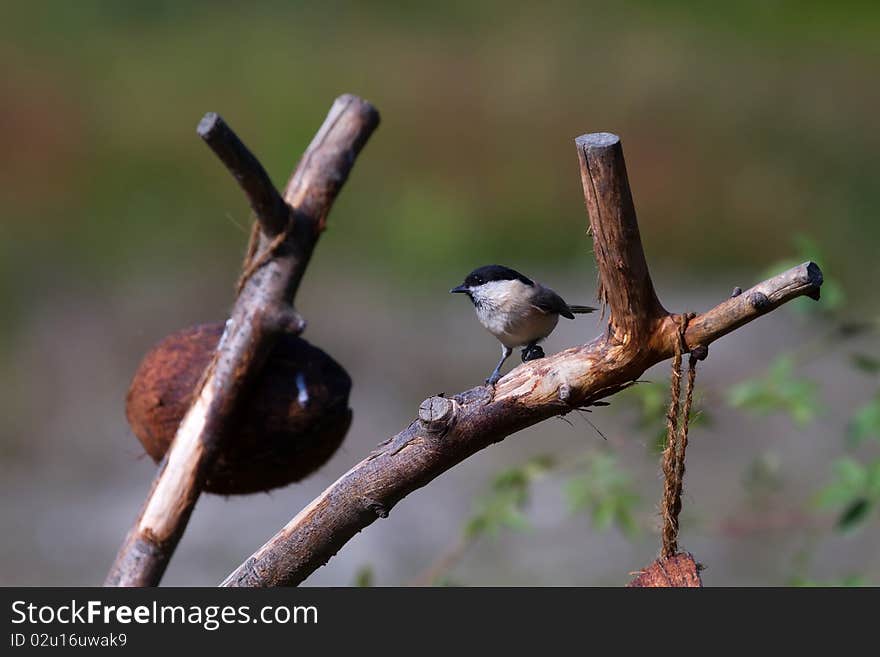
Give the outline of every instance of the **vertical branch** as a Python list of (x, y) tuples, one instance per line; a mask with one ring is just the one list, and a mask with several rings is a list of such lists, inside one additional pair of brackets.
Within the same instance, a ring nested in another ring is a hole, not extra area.
[(617, 339), (625, 344), (642, 342), (652, 333), (657, 321), (667, 315), (655, 293), (643, 250), (619, 136), (608, 133), (589, 133), (576, 138), (582, 184), (588, 212), (599, 274), (598, 297), (601, 303), (609, 307), (612, 332)]
[(259, 371), (280, 331), (301, 332), (305, 324), (292, 308), (293, 299), (327, 215), (361, 148), (378, 124), (378, 113), (369, 103), (348, 94), (337, 99), (320, 130), (304, 154), (281, 199), (259, 162), (217, 115), (206, 115), (198, 131), (243, 187), (261, 227), (259, 257), (264, 257), (263, 263), (243, 284), (213, 359), (163, 461), (135, 525), (128, 534), (105, 581), (106, 585), (145, 586), (158, 584), (189, 519), (204, 482), (211, 469), (228, 424), (243, 393)]

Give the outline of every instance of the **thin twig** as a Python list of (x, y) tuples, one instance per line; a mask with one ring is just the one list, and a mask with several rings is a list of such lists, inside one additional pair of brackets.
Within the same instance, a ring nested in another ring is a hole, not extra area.
[(221, 160), (242, 188), (261, 226), (263, 233), (272, 237), (284, 231), (288, 223), (289, 207), (276, 189), (262, 165), (218, 114), (211, 112), (205, 115), (197, 127), (197, 133)]

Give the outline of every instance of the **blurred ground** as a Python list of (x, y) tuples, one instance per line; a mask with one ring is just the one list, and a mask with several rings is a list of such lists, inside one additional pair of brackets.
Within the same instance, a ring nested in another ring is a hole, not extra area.
[[(38, 401), (14, 415), (22, 423), (5, 446), (2, 468), (3, 507), (2, 580), (5, 584), (92, 584), (100, 582), (149, 485), (154, 469), (127, 428), (122, 413), (124, 390), (141, 354), (160, 336), (181, 325), (219, 316), (232, 276), (203, 269), (170, 280), (105, 291), (100, 300), (71, 292), (36, 313), (11, 369), (26, 399), (45, 399), (55, 410), (43, 413)], [(307, 337), (344, 363), (355, 381), (352, 398), (355, 417), (347, 442), (328, 466), (307, 481), (267, 495), (239, 498), (202, 497), (164, 583), (185, 585), (214, 584), (324, 488), (383, 439), (407, 425), (421, 399), (436, 392), (461, 390), (481, 380), (495, 362), (496, 345), (477, 325), (467, 302), (447, 296), (448, 280), (436, 280), (421, 291), (409, 291), (337, 266), (318, 256), (311, 269), (299, 305), (311, 321)], [(753, 420), (712, 399), (729, 384), (760, 372), (769, 359), (789, 344), (810, 338), (814, 330), (781, 311), (719, 341), (700, 373), (698, 395), (709, 400), (714, 424), (694, 429), (689, 453), (683, 543), (709, 567), (704, 579), (711, 584), (782, 584), (795, 570), (793, 559), (806, 544), (797, 518), (828, 475), (828, 460), (840, 451), (841, 423), (862, 395), (859, 379), (827, 357), (804, 371), (823, 380), (821, 395), (830, 410), (810, 429), (796, 432), (787, 419)], [(643, 435), (635, 430), (623, 404), (615, 399), (610, 408), (597, 410), (590, 417), (637, 480), (645, 531), (632, 543), (616, 532), (596, 533), (585, 516), (568, 516), (557, 477), (540, 482), (528, 513), (535, 529), (498, 540), (483, 539), (450, 575), (467, 584), (617, 584), (652, 559), (658, 545), (651, 513), (662, 484)], [(575, 455), (603, 441), (588, 424), (573, 415), (571, 425), (555, 419), (517, 435), (469, 460), (402, 502), (388, 518), (366, 529), (308, 583), (348, 585), (361, 566), (373, 566), (377, 584), (404, 584), (455, 542), (473, 501), (496, 472), (536, 454)], [(813, 572), (835, 576), (857, 564), (860, 572), (878, 572), (876, 529), (848, 538), (822, 542)], [(770, 508), (751, 509), (743, 479), (757, 457), (768, 454), (779, 464), (785, 493)], [(727, 282), (663, 295), (671, 307), (700, 309), (717, 302), (733, 283), (746, 283), (739, 276)], [(571, 298), (592, 292), (588, 265), (580, 271), (537, 272)], [(596, 334), (594, 318), (562, 324), (546, 345), (554, 351)], [(170, 311), (150, 300), (150, 286), (175, 287), (180, 304)], [(340, 320), (340, 310), (359, 317), (361, 338), (352, 339), (351, 324)], [(779, 514), (795, 517), (793, 525), (761, 528)], [(65, 339), (59, 343), (51, 316), (61, 315)], [(662, 382), (669, 374), (659, 365), (645, 378)], [(741, 533), (724, 527), (746, 525)]]
[[(0, 43), (4, 63), (0, 171), (0, 414), (0, 584), (99, 584), (148, 487), (154, 469), (125, 425), (122, 404), (129, 379), (145, 350), (173, 329), (225, 316), (245, 244), (248, 215), (240, 192), (193, 131), (208, 110), (221, 112), (281, 185), (337, 94), (348, 90), (372, 100), (384, 116), (330, 218), (297, 304), (309, 320), (308, 338), (337, 358), (353, 376), (355, 421), (343, 449), (322, 472), (303, 484), (254, 498), (202, 498), (166, 577), (166, 584), (209, 584), (218, 581), (332, 480), (411, 418), (420, 400), (434, 392), (460, 390), (482, 380), (495, 362), (497, 346), (478, 327), (467, 304), (445, 292), (475, 265), (499, 261), (541, 278), (573, 302), (590, 302), (595, 278), (572, 139), (584, 131), (612, 130), (621, 134), (654, 282), (669, 308), (700, 310), (763, 277), (766, 266), (792, 254), (792, 237), (807, 234), (822, 250), (812, 256), (844, 285), (852, 318), (876, 314), (877, 204), (880, 12), (873, 3), (745, 2), (708, 12), (698, 3), (558, 3), (540, 8), (453, 2), (443, 8), (401, 11), (396, 3), (261, 3), (259, 9), (216, 3), (19, 3), (5, 8)], [(755, 459), (770, 453), (785, 484), (773, 513), (796, 516), (826, 479), (849, 413), (872, 392), (833, 352), (803, 371), (821, 381), (821, 420), (802, 430), (780, 417), (754, 421), (721, 402), (726, 386), (760, 372), (774, 353), (816, 333), (804, 319), (781, 311), (719, 342), (700, 376), (700, 393), (718, 398), (713, 426), (697, 429), (689, 455), (683, 544), (709, 567), (704, 580), (712, 584), (781, 584), (791, 576), (803, 551), (812, 553), (811, 573), (822, 579), (857, 571), (880, 581), (877, 522), (853, 535), (810, 543), (801, 526), (742, 531), (750, 515), (742, 478)], [(569, 517), (554, 477), (541, 481), (529, 511), (535, 530), (476, 545), (451, 575), (466, 584), (617, 584), (655, 556), (651, 501), (659, 494), (658, 472), (622, 403), (590, 416), (640, 483), (646, 531), (634, 542), (592, 530), (586, 517)], [(362, 533), (308, 583), (350, 585), (359, 567), (372, 564), (379, 584), (404, 584), (455, 541), (472, 500), (499, 468), (545, 451), (564, 456), (602, 440), (576, 417), (573, 424), (549, 421), (485, 451), (405, 500), (388, 518)], [(595, 335), (595, 322), (588, 319), (563, 325), (546, 346), (549, 353)]]

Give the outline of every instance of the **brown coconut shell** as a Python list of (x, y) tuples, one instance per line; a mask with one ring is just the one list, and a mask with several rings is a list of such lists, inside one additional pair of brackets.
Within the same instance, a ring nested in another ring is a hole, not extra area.
[[(328, 354), (299, 337), (281, 335), (231, 423), (212, 471), (204, 486), (204, 491), (226, 495), (264, 491), (300, 480), (323, 465), (339, 447), (350, 425), (352, 413), (348, 405), (351, 381), (346, 371)], [(224, 328), (221, 322), (187, 328), (168, 336), (145, 356), (134, 377), (127, 395), (126, 414), (131, 427), (146, 451), (157, 463), (163, 458), (192, 399), (195, 387), (212, 357)]]
[(645, 569), (637, 573), (637, 576), (626, 586), (636, 588), (669, 587), (703, 587), (700, 571), (703, 567), (696, 562), (692, 554), (683, 552), (667, 558), (660, 557)]

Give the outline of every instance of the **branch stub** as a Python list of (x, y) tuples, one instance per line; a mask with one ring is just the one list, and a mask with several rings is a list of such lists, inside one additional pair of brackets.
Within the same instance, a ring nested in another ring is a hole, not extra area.
[(423, 401), (420, 406), (418, 414), (420, 420), (428, 431), (437, 432), (442, 431), (447, 426), (454, 415), (454, 405), (452, 401), (444, 397), (435, 396)]

